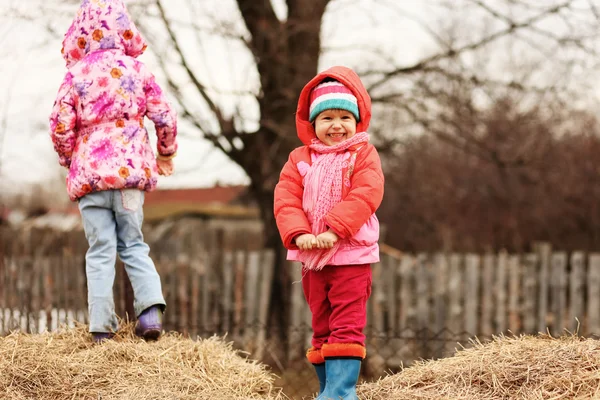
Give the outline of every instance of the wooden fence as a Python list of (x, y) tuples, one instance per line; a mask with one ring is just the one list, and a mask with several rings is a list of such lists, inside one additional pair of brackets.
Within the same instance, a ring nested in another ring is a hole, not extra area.
[[(455, 348), (457, 341), (464, 343), (473, 336), (487, 338), (494, 334), (547, 332), (558, 336), (567, 330), (587, 336), (600, 333), (600, 254), (570, 253), (552, 250), (549, 245), (540, 244), (532, 254), (426, 254), (394, 256), (383, 254), (382, 262), (373, 266), (373, 288), (368, 307), (368, 331), (370, 354), (376, 354), (385, 368), (394, 368), (413, 359), (445, 356)], [(263, 358), (266, 340), (272, 337), (268, 322), (273, 274), (273, 255), (271, 251), (239, 247), (241, 240), (234, 246), (218, 233), (203, 231), (200, 224), (189, 229), (166, 230), (150, 243), (169, 306), (164, 320), (166, 329), (201, 336), (224, 334), (258, 358)], [(33, 231), (18, 239), (4, 232), (0, 270), (0, 335), (16, 328), (31, 332), (55, 328), (61, 323), (85, 322), (87, 317), (84, 263), (85, 246), (67, 234), (59, 239), (45, 237), (51, 233)], [(301, 359), (310, 339), (310, 315), (302, 294), (300, 266), (292, 262), (289, 266), (294, 281), (289, 296), (291, 313), (284, 358), (288, 361)], [(124, 286), (123, 267), (119, 266), (114, 290), (117, 312), (123, 317), (128, 299)]]
[[(474, 335), (484, 340), (498, 334), (547, 333), (556, 336), (573, 333), (588, 337), (600, 334), (600, 254), (554, 251), (546, 244), (538, 244), (535, 253), (516, 255), (503, 252), (496, 254), (432, 254), (404, 255), (399, 258), (383, 254), (382, 262), (373, 266), (373, 289), (368, 308), (368, 333), (370, 352), (377, 354), (378, 362), (392, 369), (411, 362), (416, 356), (426, 358), (447, 356), (455, 350), (457, 341), (466, 344)], [(310, 321), (310, 314), (302, 298), (301, 287), (292, 292), (292, 325)], [(296, 279), (300, 279), (300, 268), (295, 267)], [(296, 349), (290, 349), (291, 356), (295, 354)]]

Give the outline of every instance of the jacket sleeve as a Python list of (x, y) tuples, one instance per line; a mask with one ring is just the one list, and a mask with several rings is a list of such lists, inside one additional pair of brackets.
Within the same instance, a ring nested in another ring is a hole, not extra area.
[(60, 165), (69, 168), (71, 163), (72, 154), (75, 146), (77, 135), (75, 128), (77, 119), (76, 106), (76, 100), (72, 83), (73, 76), (69, 73), (67, 73), (59, 89), (50, 117), (50, 134), (54, 148), (58, 155)]
[(146, 114), (151, 121), (155, 124), (157, 137), (157, 146), (158, 154), (164, 157), (171, 157), (175, 156), (178, 147), (176, 138), (177, 136), (177, 117), (176, 112), (169, 103), (161, 88), (156, 81), (154, 75), (146, 70), (146, 77), (144, 89), (147, 103), (147, 109)]
[(325, 216), (325, 220), (328, 226), (342, 238), (348, 238), (354, 236), (375, 212), (380, 205), (383, 197), (384, 187), (384, 176), (382, 171), (380, 158), (374, 146), (370, 145), (364, 149), (365, 153), (362, 157), (358, 157), (352, 178), (350, 190), (344, 199), (339, 203)]
[(311, 228), (302, 206), (302, 200), (304, 188), (301, 176), (293, 159), (294, 153), (293, 151), (282, 170), (279, 181), (275, 188), (274, 197), (274, 212), (276, 221), (283, 243), (286, 248), (291, 250), (298, 249), (294, 242), (295, 237), (301, 234), (311, 233)]

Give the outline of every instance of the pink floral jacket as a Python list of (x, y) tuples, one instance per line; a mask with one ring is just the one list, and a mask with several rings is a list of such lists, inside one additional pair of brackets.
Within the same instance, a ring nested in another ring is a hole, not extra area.
[(136, 59), (146, 48), (145, 42), (129, 16), (122, 0), (83, 0), (77, 15), (64, 38), (62, 52), (69, 69), (60, 87), (50, 118), (51, 137), (61, 165), (68, 168), (67, 189), (71, 200), (75, 200), (92, 192), (115, 189), (132, 188), (149, 191), (156, 187), (158, 172), (154, 154), (144, 122), (144, 117), (148, 116), (155, 124), (158, 140), (157, 145), (159, 154), (166, 157), (175, 155), (177, 148), (176, 138), (177, 132), (176, 114), (169, 104), (154, 77), (144, 64)]

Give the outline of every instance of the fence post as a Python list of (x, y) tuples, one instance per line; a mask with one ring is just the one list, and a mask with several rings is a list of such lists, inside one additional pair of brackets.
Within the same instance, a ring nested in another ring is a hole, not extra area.
[(521, 322), (519, 310), (519, 303), (521, 296), (520, 286), (521, 278), (521, 270), (520, 259), (518, 255), (511, 255), (508, 260), (509, 286), (508, 291), (509, 295), (508, 310), (509, 314), (508, 319), (508, 329), (513, 333), (517, 333), (521, 328)]
[(494, 287), (496, 301), (495, 310), (496, 310), (495, 317), (495, 323), (496, 327), (495, 332), (497, 334), (506, 331), (507, 327), (506, 320), (507, 307), (506, 309), (507, 291), (506, 279), (507, 271), (507, 255), (505, 251), (501, 251), (498, 256), (496, 270), (496, 281)]
[(588, 284), (588, 302), (587, 306), (588, 322), (588, 329), (587, 333), (590, 334), (600, 335), (600, 254), (596, 253), (589, 255), (589, 264), (587, 284)]
[(566, 296), (567, 282), (566, 278), (567, 256), (566, 252), (559, 252), (552, 254), (551, 261), (552, 276), (551, 278), (552, 290), (552, 294), (551, 298), (552, 302), (551, 308), (553, 319), (553, 335), (560, 335), (565, 327), (564, 322), (566, 311), (567, 301)]
[(536, 308), (537, 292), (538, 276), (537, 272), (538, 262), (538, 255), (532, 253), (526, 255), (524, 259), (523, 290), (523, 296), (524, 296), (522, 309), (523, 319), (523, 328), (525, 333), (531, 334), (535, 333), (536, 327)]
[(547, 243), (536, 243), (534, 246), (539, 257), (540, 263), (539, 286), (537, 310), (538, 320), (538, 327), (537, 325), (538, 332), (546, 332), (548, 327), (548, 306), (549, 284), (549, 280), (550, 276), (549, 271), (550, 267), (551, 245)]
[(465, 299), (465, 330), (469, 336), (477, 335), (478, 331), (478, 323), (479, 287), (479, 273), (480, 259), (478, 255), (470, 254), (466, 258), (466, 276)]
[(579, 335), (582, 331), (579, 323), (584, 322), (584, 290), (585, 268), (585, 260), (583, 252), (574, 252), (571, 257), (571, 273), (569, 285), (570, 310), (569, 317), (571, 321), (571, 331)]

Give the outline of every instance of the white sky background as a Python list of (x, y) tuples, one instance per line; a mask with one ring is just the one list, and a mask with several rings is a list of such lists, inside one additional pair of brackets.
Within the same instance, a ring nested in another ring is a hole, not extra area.
[[(0, 99), (0, 119), (6, 115), (6, 134), (1, 148), (0, 192), (7, 193), (26, 191), (31, 184), (40, 183), (53, 186), (62, 186), (64, 173), (58, 165), (47, 131), (47, 119), (59, 85), (66, 70), (60, 51), (62, 37), (50, 35), (45, 27), (49, 19), (58, 15), (37, 15), (31, 22), (16, 18), (0, 17)], [(407, 20), (399, 27), (398, 17), (389, 18), (389, 13), (368, 13), (371, 1), (333, 1), (326, 16), (323, 30), (324, 46), (348, 46), (349, 41), (357, 46), (354, 51), (331, 51), (320, 60), (322, 69), (334, 64), (357, 65), (361, 44), (370, 45), (376, 37), (386, 37), (393, 31), (396, 37), (400, 34), (411, 39), (388, 44), (389, 54), (397, 54), (416, 60), (428, 39), (418, 34), (419, 27)], [(248, 182), (244, 172), (217, 149), (201, 138), (199, 133), (180, 120), (179, 150), (175, 174), (167, 178), (160, 177), (159, 186), (163, 188), (211, 186), (218, 182), (222, 184), (235, 184)], [(222, 91), (240, 91), (244, 86), (258, 88), (258, 83), (247, 78), (255, 74), (248, 55), (231, 48), (224, 49), (222, 40), (210, 38), (204, 41), (204, 54), (196, 59), (196, 66), (207, 73), (199, 75), (205, 84), (218, 85)], [(203, 0), (207, 18), (239, 15), (233, 0)], [(52, 26), (61, 33), (66, 30), (78, 4), (68, 4), (61, 7), (65, 11)], [(185, 7), (180, 7), (181, 0), (170, 0), (166, 12), (179, 20), (186, 21)], [(35, 0), (0, 0), (0, 12), (19, 3), (28, 11), (27, 3)], [(140, 57), (161, 78), (161, 73), (150, 51)], [(421, 11), (420, 0), (405, 1), (406, 9), (417, 13)], [(250, 105), (249, 110), (241, 110), (244, 115), (249, 115), (250, 127), (256, 119), (257, 108)], [(282, 2), (275, 1), (276, 10), (281, 17), (286, 11)]]
[[(60, 52), (62, 37), (77, 9), (77, 3), (56, 1), (63, 11), (59, 16), (30, 10), (43, 0), (0, 0), (0, 122), (6, 116), (6, 134), (0, 147), (0, 194), (26, 192), (37, 182), (64, 192), (64, 173), (58, 165), (47, 131), (47, 120), (59, 85), (66, 71)], [(398, 65), (409, 65), (436, 51), (436, 43), (414, 19), (426, 21), (430, 25), (439, 23), (442, 9), (431, 5), (436, 1), (410, 0), (332, 0), (325, 14), (322, 32), (322, 43), (326, 51), (320, 59), (320, 70), (339, 63), (358, 69), (376, 65), (390, 67), (375, 52), (383, 52)], [(194, 45), (188, 49), (194, 69), (204, 84), (218, 89), (217, 101), (232, 110), (236, 92), (247, 90), (256, 92), (258, 84), (250, 55), (241, 46), (209, 35), (202, 40), (203, 48), (199, 52), (196, 40), (182, 41)], [(242, 170), (217, 149), (203, 139), (197, 130), (180, 120), (179, 153), (175, 161), (177, 170), (173, 176), (159, 179), (159, 188), (191, 187), (208, 187), (218, 182), (222, 184), (236, 184), (249, 182)], [(240, 33), (245, 32), (234, 0), (201, 0), (202, 20), (193, 19), (185, 5), (189, 0), (165, 0), (168, 16), (183, 22), (176, 32), (183, 37), (194, 34), (184, 25), (194, 22), (207, 27), (217, 19), (231, 22)], [(237, 101), (246, 128), (256, 127), (258, 109), (253, 101)], [(151, 48), (140, 58), (155, 72), (166, 91), (167, 87)], [(35, 16), (31, 21), (7, 17), (4, 10), (17, 5)], [(283, 0), (272, 0), (279, 17), (284, 18), (286, 11)], [(59, 36), (49, 34), (45, 26), (54, 19), (52, 26), (59, 32)], [(197, 112), (205, 119), (207, 114), (201, 102), (197, 102)], [(190, 86), (188, 96), (197, 96), (196, 91)], [(477, 21), (470, 20), (465, 29), (474, 25)], [(508, 57), (501, 48), (498, 57)], [(504, 73), (501, 61), (497, 71)], [(138, 4), (147, 0), (135, 0)]]

